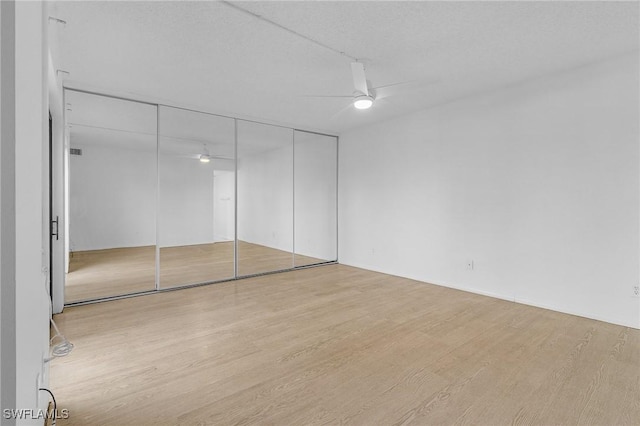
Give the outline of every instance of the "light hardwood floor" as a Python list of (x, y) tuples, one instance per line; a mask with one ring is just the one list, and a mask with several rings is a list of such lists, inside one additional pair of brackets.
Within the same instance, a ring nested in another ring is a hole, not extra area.
[(55, 319), (75, 348), (69, 356), (51, 362), (51, 387), (58, 400), (58, 408), (69, 408), (72, 417), (58, 425), (223, 425), (248, 424), (296, 425), (311, 424), (395, 425), (475, 424), (480, 425), (532, 424), (541, 425), (636, 425), (640, 423), (640, 330), (633, 329), (339, 265), (333, 265), (178, 291), (64, 309)]
[[(123, 248), (74, 252), (70, 258), (70, 266), (65, 285), (65, 299), (66, 303), (153, 290), (155, 289), (155, 246)], [(160, 284), (162, 288), (171, 288), (184, 285), (223, 280), (233, 278), (234, 274), (234, 242), (221, 242), (217, 243), (160, 248)], [(324, 260), (292, 253), (242, 241), (238, 245), (238, 275), (243, 276), (291, 268), (295, 266), (301, 266), (320, 263)]]

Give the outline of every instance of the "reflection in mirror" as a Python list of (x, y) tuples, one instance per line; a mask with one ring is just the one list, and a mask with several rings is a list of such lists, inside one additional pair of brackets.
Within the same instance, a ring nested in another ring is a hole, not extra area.
[(157, 163), (156, 106), (66, 90), (68, 132), (70, 151), (68, 177), (69, 209), (68, 220), (69, 230), (67, 274), (65, 284), (65, 303), (152, 290), (155, 290), (155, 268)]
[(294, 138), (294, 169), (295, 195), (294, 199), (295, 231), (295, 256), (294, 261), (296, 267), (337, 260), (337, 137), (322, 135), (301, 131), (295, 131)]
[(237, 143), (238, 157), (237, 170), (238, 222), (237, 226), (238, 248), (238, 275), (242, 276), (293, 268), (293, 130), (285, 128), (238, 120), (237, 127), (238, 136)]
[(234, 239), (235, 217), (234, 211), (235, 163), (235, 124), (233, 119), (181, 109), (159, 106), (159, 247), (160, 254), (159, 277), (160, 287), (165, 288), (234, 278)]

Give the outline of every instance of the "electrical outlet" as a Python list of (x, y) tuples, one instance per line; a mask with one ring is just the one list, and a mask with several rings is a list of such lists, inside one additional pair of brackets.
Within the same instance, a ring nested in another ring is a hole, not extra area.
[(640, 285), (636, 285), (632, 286), (632, 295), (635, 297), (640, 297)]
[(468, 260), (466, 264), (466, 270), (474, 270), (474, 261), (472, 260)]

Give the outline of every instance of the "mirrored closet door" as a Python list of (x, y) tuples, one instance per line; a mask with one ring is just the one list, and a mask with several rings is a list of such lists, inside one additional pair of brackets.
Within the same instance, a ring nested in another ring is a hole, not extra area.
[(157, 106), (73, 91), (66, 91), (66, 110), (69, 151), (68, 172), (68, 239), (67, 243), (68, 259), (65, 289), (65, 303), (155, 290), (156, 247), (157, 143)]
[(337, 260), (337, 137), (295, 130), (294, 135), (294, 244), (295, 251), (294, 266), (299, 267)]
[(293, 129), (246, 121), (237, 120), (237, 151), (238, 155), (237, 168), (238, 223), (237, 236), (238, 264), (237, 268), (238, 276), (245, 276), (293, 268), (293, 187)]
[(66, 88), (68, 147), (68, 234), (68, 258), (64, 303), (70, 304), (106, 298), (216, 282), (337, 261), (337, 137), (179, 108), (134, 101)]
[(159, 171), (159, 285), (164, 288), (217, 281), (234, 278), (235, 200), (235, 124), (233, 119), (181, 109), (159, 106), (159, 149), (158, 153)]

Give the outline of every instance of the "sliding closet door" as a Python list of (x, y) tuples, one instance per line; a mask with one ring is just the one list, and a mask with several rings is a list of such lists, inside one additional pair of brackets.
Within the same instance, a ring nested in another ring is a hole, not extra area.
[(159, 110), (159, 245), (159, 280), (161, 288), (211, 282), (234, 278), (235, 198), (235, 124), (233, 119), (181, 109), (161, 106)]
[(70, 150), (69, 191), (70, 264), (66, 282), (66, 303), (214, 282), (328, 262), (337, 261), (337, 137), (330, 136), (166, 106), (160, 106), (66, 89), (66, 96)]
[(69, 262), (65, 288), (65, 303), (155, 290), (157, 158), (157, 110), (157, 106), (66, 90), (66, 110), (70, 150), (68, 175), (69, 183)]
[(294, 156), (294, 170), (295, 194), (294, 198), (295, 248), (295, 266), (304, 266), (337, 260), (337, 138), (335, 137), (300, 131), (295, 131)]
[(237, 128), (238, 136), (237, 144), (238, 154), (237, 173), (238, 219), (237, 240), (238, 260), (238, 276), (243, 276), (293, 268), (293, 130), (280, 127), (238, 120)]

